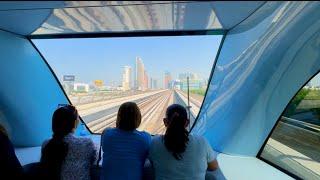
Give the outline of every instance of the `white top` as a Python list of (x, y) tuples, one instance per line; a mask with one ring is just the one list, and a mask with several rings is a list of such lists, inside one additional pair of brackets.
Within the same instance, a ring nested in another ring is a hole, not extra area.
[[(68, 151), (67, 156), (66, 156), (61, 168), (61, 180), (90, 180), (90, 170), (93, 165), (96, 161), (98, 157), (97, 156), (97, 150), (93, 142), (90, 138), (78, 137), (76, 137), (71, 133), (64, 137), (64, 141), (68, 144)], [(43, 143), (42, 148), (50, 141), (48, 140), (47, 140)]]
[(207, 171), (208, 162), (212, 162), (216, 159), (217, 153), (213, 151), (206, 139), (200, 136), (189, 135), (189, 141), (185, 152), (181, 155), (184, 157), (180, 160), (176, 160), (172, 154), (172, 153), (167, 150), (164, 144), (163, 136), (158, 136), (153, 138), (151, 145), (149, 154), (149, 158), (154, 166), (155, 172), (155, 176), (157, 180), (170, 179), (196, 180), (201, 179), (201, 180), (205, 179), (206, 169)]

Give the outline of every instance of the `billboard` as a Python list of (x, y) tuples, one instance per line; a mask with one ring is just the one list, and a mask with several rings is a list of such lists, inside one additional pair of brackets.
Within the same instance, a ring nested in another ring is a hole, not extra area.
[(102, 87), (104, 84), (103, 80), (94, 80), (94, 82), (95, 86), (100, 87)]
[(63, 77), (63, 81), (74, 82), (75, 80), (75, 76), (73, 75), (64, 75)]

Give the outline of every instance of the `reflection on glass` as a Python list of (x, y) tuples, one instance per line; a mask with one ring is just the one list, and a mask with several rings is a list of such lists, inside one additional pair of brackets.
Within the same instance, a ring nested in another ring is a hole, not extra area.
[(221, 29), (222, 27), (212, 7), (212, 2), (175, 2), (153, 3), (124, 5), (123, 3), (116, 5), (108, 6), (109, 3), (102, 2), (91, 7), (81, 7), (82, 2), (79, 7), (72, 7), (58, 9), (54, 9), (52, 13), (40, 27), (32, 34), (52, 34), (67, 33), (98, 32), (139, 31), (144, 31), (149, 30), (153, 31), (166, 30), (189, 30), (212, 29)]
[(320, 179), (320, 74), (318, 74), (305, 86), (299, 91), (289, 104), (267, 143), (262, 152), (261, 157), (279, 166), (303, 179)]
[(119, 106), (123, 103), (129, 101), (133, 101), (137, 103), (141, 110), (142, 116), (142, 122), (139, 129), (147, 131), (153, 134), (160, 134), (164, 132), (163, 118), (167, 107), (174, 102), (186, 106), (188, 105), (188, 99), (187, 94), (188, 88), (190, 93), (190, 118), (192, 123), (198, 114), (206, 91), (210, 72), (221, 38), (221, 36), (184, 36), (182, 37), (114, 38), (35, 40), (35, 43), (46, 58), (48, 62), (53, 69), (72, 104), (76, 106), (80, 115), (92, 132), (100, 133), (107, 127), (114, 127)]

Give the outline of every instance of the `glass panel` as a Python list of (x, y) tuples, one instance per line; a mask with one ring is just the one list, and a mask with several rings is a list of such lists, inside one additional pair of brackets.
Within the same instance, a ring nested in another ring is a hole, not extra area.
[(184, 3), (180, 2), (178, 3), (169, 3), (132, 5), (116, 5), (112, 6), (90, 7), (69, 8), (55, 9), (45, 22), (32, 34), (48, 34), (71, 33), (98, 32), (125, 32), (150, 30), (154, 31), (165, 30), (196, 30), (217, 29), (221, 29), (221, 25), (212, 8), (211, 2), (194, 2)]
[(197, 116), (205, 94), (211, 69), (221, 40), (221, 36), (178, 36), (176, 37), (145, 37), (78, 39), (64, 39), (34, 40), (35, 43), (53, 69), (69, 98), (73, 104), (77, 107), (82, 118), (93, 132), (100, 133), (105, 127), (114, 127), (118, 109), (121, 104), (128, 101), (133, 101), (137, 103), (141, 110), (142, 114), (142, 122), (139, 128), (141, 130), (145, 130), (153, 134), (160, 134), (164, 132), (164, 126), (162, 120), (167, 106), (173, 103), (177, 103), (187, 107), (188, 103), (187, 92), (189, 86), (190, 94), (190, 113), (191, 125)]
[(287, 107), (281, 119), (277, 125), (262, 152), (261, 157), (267, 160), (304, 179), (320, 179), (320, 74), (318, 74), (305, 86), (300, 90)]

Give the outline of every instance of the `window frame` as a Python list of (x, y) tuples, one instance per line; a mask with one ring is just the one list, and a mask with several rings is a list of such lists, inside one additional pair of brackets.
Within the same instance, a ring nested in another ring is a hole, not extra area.
[(288, 102), (284, 109), (282, 111), (282, 113), (281, 113), (273, 127), (269, 133), (256, 156), (259, 160), (261, 160), (266, 163), (281, 171), (295, 179), (304, 179), (300, 177), (291, 172), (276, 164), (262, 157), (261, 155), (267, 143), (277, 126), (281, 120), (281, 117), (284, 115), (285, 111), (296, 96), (312, 79), (320, 73), (320, 70), (319, 70), (309, 78), (308, 79), (305, 83), (300, 86), (298, 90), (291, 98)]
[(200, 107), (199, 113), (197, 115), (189, 131), (189, 132), (193, 132), (192, 131), (194, 128), (197, 122), (202, 111), (202, 108), (208, 92), (210, 83), (211, 83), (214, 73), (214, 70), (215, 72), (217, 62), (220, 55), (221, 50), (223, 46), (224, 41), (226, 37), (226, 35), (225, 33), (222, 37), (217, 53), (215, 58), (214, 63), (212, 66), (211, 71), (209, 76), (208, 85), (205, 92), (203, 101)]
[[(178, 31), (145, 31), (123, 32), (99, 33), (82, 33), (60, 34), (49, 34), (33, 35), (29, 35), (25, 37), (31, 44), (39, 54), (46, 65), (54, 77), (57, 83), (62, 91), (68, 102), (68, 103), (72, 105), (71, 101), (64, 90), (62, 85), (54, 71), (46, 59), (37, 47), (32, 40), (35, 39), (54, 39), (87, 38), (104, 38), (127, 37), (150, 37), (173, 36), (197, 36), (202, 35), (207, 36), (222, 35), (220, 43), (210, 74), (207, 88), (206, 89), (203, 102), (206, 97), (212, 77), (214, 73), (215, 67), (227, 33), (229, 31), (225, 30), (180, 30)], [(79, 118), (81, 122), (80, 125), (84, 125), (90, 134), (95, 135), (101, 135), (101, 133), (96, 133), (91, 130), (84, 121), (79, 114)], [(203, 103), (202, 102), (199, 112), (192, 125), (189, 131), (190, 133), (196, 124), (200, 114), (202, 110)]]

